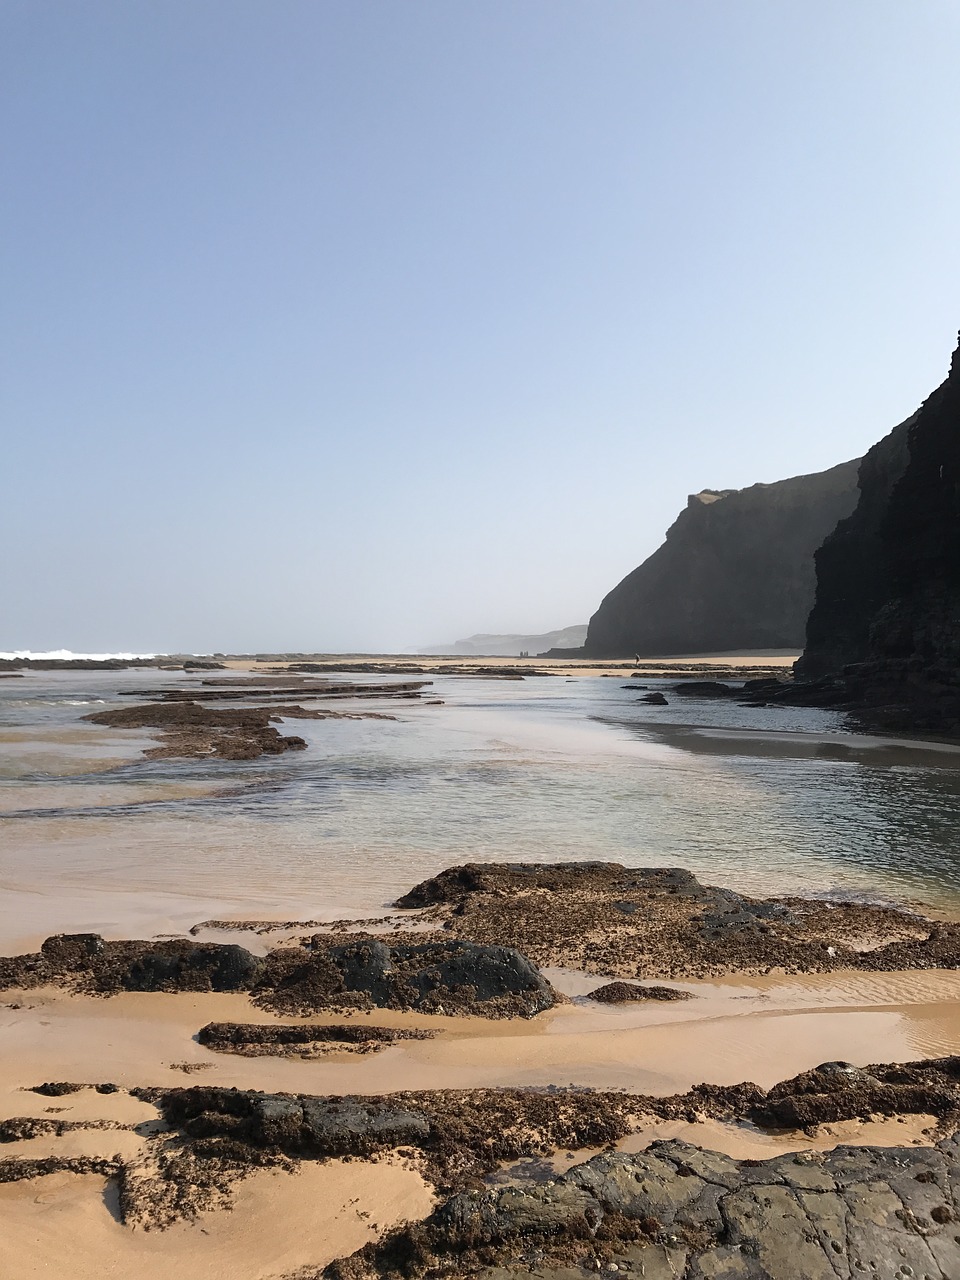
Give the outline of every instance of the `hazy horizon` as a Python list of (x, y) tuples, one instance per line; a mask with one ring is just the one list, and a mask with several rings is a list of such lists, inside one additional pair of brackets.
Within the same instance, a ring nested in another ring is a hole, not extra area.
[(536, 634), (588, 621), (604, 594), (657, 547), (689, 495), (818, 471), (859, 455), (913, 410), (945, 378), (960, 318), (960, 179), (952, 162), (959, 109), (960, 9), (945, 0), (770, 5), (766, 0), (580, 3), (576, 0), (485, 0), (484, 4), (219, 0), (69, 3), (9, 0), (0, 13), (0, 101), (6, 198), (0, 207), (3, 283), (0, 417), (4, 422), (0, 650), (98, 652), (401, 652), (482, 632)]

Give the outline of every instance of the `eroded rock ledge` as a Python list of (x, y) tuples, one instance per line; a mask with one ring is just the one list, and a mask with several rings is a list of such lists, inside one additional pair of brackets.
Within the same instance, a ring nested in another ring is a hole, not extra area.
[[(730, 1276), (753, 1280), (856, 1280), (856, 1276), (954, 1278), (960, 1273), (960, 1145), (953, 1135), (960, 1120), (960, 1058), (861, 1068), (831, 1062), (766, 1091), (751, 1083), (725, 1087), (703, 1085), (668, 1098), (584, 1090), (488, 1089), (402, 1093), (379, 1097), (328, 1097), (207, 1087), (134, 1089), (131, 1095), (157, 1107), (166, 1125), (147, 1127), (147, 1149), (133, 1158), (0, 1158), (0, 1184), (63, 1172), (94, 1173), (117, 1180), (120, 1216), (126, 1224), (161, 1228), (209, 1209), (231, 1207), (234, 1185), (258, 1168), (294, 1169), (300, 1160), (401, 1158), (420, 1170), (445, 1198), (427, 1220), (404, 1226), (325, 1270), (299, 1272), (301, 1280), (322, 1275), (342, 1280), (532, 1276), (571, 1280), (605, 1269), (688, 1280)], [(766, 1161), (732, 1159), (683, 1142), (656, 1142), (638, 1155), (608, 1150), (544, 1183), (482, 1185), (481, 1177), (518, 1158), (609, 1146), (654, 1118), (814, 1125), (877, 1115), (919, 1114), (936, 1118), (938, 1145), (927, 1148), (844, 1147), (828, 1154), (807, 1151)], [(66, 1122), (25, 1117), (4, 1122), (0, 1142), (101, 1126), (101, 1122)]]
[(245, 760), (306, 748), (307, 742), (298, 735), (282, 735), (274, 724), (285, 719), (371, 718), (391, 721), (396, 718), (382, 713), (364, 712), (348, 713), (290, 705), (258, 707), (207, 707), (190, 700), (173, 700), (168, 702), (125, 707), (89, 714), (82, 718), (98, 725), (116, 728), (145, 728), (159, 730), (160, 746), (145, 750), (144, 755), (152, 759), (214, 757), (231, 760)]
[(198, 1043), (214, 1051), (252, 1057), (272, 1056), (317, 1057), (329, 1052), (373, 1053), (401, 1040), (422, 1040), (432, 1038), (437, 1032), (420, 1029), (403, 1029), (374, 1026), (364, 1023), (332, 1024), (284, 1024), (213, 1022), (201, 1028), (197, 1035)]
[[(339, 712), (327, 707), (303, 707), (301, 701), (384, 700), (418, 700), (428, 681), (381, 684), (363, 684), (287, 678), (265, 682), (257, 677), (227, 677), (204, 680), (199, 686), (117, 691), (119, 696), (150, 697), (154, 702), (108, 709), (83, 716), (85, 720), (105, 727), (155, 729), (161, 745), (143, 752), (148, 759), (214, 757), (238, 761), (303, 749), (308, 745), (300, 735), (282, 735), (274, 725), (284, 720), (368, 719), (395, 720), (393, 715), (361, 709)], [(261, 706), (223, 704), (261, 702)]]
[(579, 1280), (603, 1271), (622, 1271), (658, 1280), (851, 1280), (861, 1274), (892, 1280), (954, 1280), (960, 1273), (957, 1220), (960, 1215), (960, 1146), (953, 1136), (932, 1149), (841, 1147), (829, 1153), (798, 1153), (763, 1161), (737, 1161), (680, 1141), (658, 1142), (641, 1154), (604, 1153), (570, 1170), (548, 1185), (461, 1193), (447, 1200), (424, 1223), (408, 1226), (317, 1273), (331, 1280), (361, 1280), (474, 1275), (483, 1280), (536, 1276), (540, 1280)]
[(419, 909), (449, 935), (486, 943), (497, 941), (516, 948), (540, 965), (562, 965), (604, 976), (624, 978), (701, 978), (731, 973), (826, 972), (846, 969), (883, 971), (960, 967), (960, 924), (934, 921), (891, 907), (790, 898), (755, 899), (726, 889), (701, 884), (691, 872), (678, 868), (628, 868), (616, 863), (587, 862), (555, 864), (469, 864), (451, 868), (419, 884), (395, 903), (398, 908)]
[(156, 942), (126, 941), (109, 942), (94, 933), (48, 937), (38, 953), (0, 958), (0, 990), (53, 984), (87, 994), (112, 995), (122, 991), (247, 992), (259, 1005), (281, 1014), (305, 1016), (323, 1010), (383, 1008), (487, 1017), (530, 1017), (551, 1007), (559, 998), (537, 968), (515, 950), (500, 945), (482, 946), (450, 938), (392, 945), (367, 935), (346, 941), (318, 934), (304, 947), (281, 947), (260, 958), (238, 945), (171, 940)]

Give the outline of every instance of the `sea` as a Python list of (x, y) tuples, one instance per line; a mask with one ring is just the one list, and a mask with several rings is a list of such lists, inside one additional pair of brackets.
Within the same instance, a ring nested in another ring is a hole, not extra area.
[[(176, 934), (207, 918), (328, 919), (373, 916), (413, 884), (455, 863), (600, 861), (636, 866), (682, 866), (709, 882), (756, 894), (800, 894), (901, 903), (950, 916), (960, 916), (960, 747), (944, 743), (867, 736), (849, 731), (839, 713), (677, 696), (672, 681), (588, 675), (508, 679), (434, 675), (421, 703), (374, 704), (397, 719), (297, 720), (286, 729), (307, 739), (307, 750), (252, 761), (146, 760), (141, 753), (153, 743), (145, 731), (103, 729), (83, 720), (90, 712), (147, 698), (149, 690), (197, 683), (207, 674), (132, 669), (119, 671), (33, 671), (0, 681), (0, 953), (30, 947), (49, 932), (95, 930), (111, 937)], [(644, 704), (643, 691), (663, 690), (667, 706)], [(360, 699), (337, 710), (364, 710)]]

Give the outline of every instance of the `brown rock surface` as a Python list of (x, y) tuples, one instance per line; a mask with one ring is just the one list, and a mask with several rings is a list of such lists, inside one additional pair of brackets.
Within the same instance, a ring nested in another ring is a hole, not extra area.
[(756, 899), (701, 883), (686, 869), (627, 868), (616, 863), (568, 863), (560, 864), (472, 864), (451, 868), (419, 885), (397, 901), (397, 908), (419, 908), (450, 936), (512, 945), (541, 965), (560, 965), (603, 976), (625, 978), (700, 978), (730, 973), (799, 972), (826, 972), (845, 969), (894, 970), (960, 966), (960, 926), (885, 907), (792, 898)]

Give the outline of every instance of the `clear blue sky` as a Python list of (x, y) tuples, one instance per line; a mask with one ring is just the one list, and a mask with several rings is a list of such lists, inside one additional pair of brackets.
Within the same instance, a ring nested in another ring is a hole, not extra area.
[(585, 620), (615, 581), (653, 550), (690, 492), (815, 471), (863, 452), (944, 378), (960, 321), (960, 7), (952, 0), (64, 0), (4, 0), (0, 8), (0, 411), (1, 417), (0, 648), (95, 650), (392, 649), (489, 630), (541, 630)]

